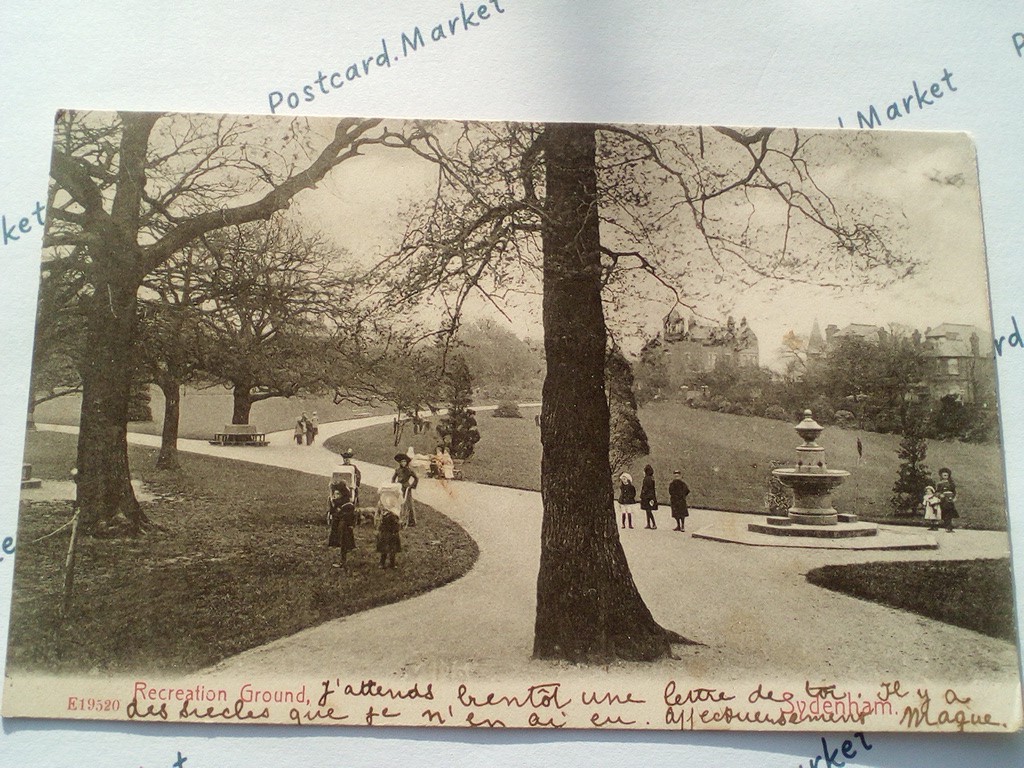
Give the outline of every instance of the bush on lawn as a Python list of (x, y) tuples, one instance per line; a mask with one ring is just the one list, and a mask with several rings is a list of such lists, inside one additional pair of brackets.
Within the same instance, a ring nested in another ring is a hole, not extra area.
[(510, 402), (506, 401), (499, 404), (493, 412), (493, 418), (523, 418), (518, 405), (514, 402)]

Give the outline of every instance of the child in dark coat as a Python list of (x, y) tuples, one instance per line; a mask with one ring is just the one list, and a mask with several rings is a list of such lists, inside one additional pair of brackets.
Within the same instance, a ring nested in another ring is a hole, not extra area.
[(350, 500), (351, 496), (346, 494), (347, 486), (343, 483), (332, 487), (332, 493), (328, 513), (329, 533), (328, 546), (340, 550), (340, 561), (333, 564), (333, 567), (344, 567), (346, 560), (347, 552), (355, 548), (354, 533), (353, 529), (356, 520), (355, 507)]
[(620, 480), (619, 497), (618, 501), (622, 520), (622, 528), (633, 528), (632, 512), (637, 503), (636, 493), (636, 489), (633, 484), (631, 474), (623, 472), (620, 476)]
[(376, 549), (380, 556), (380, 568), (387, 566), (391, 568), (396, 568), (395, 558), (396, 554), (401, 551), (400, 533), (401, 525), (398, 515), (390, 510), (385, 510), (381, 518), (377, 536)]
[(654, 476), (654, 470), (652, 466), (648, 464), (644, 469), (645, 476), (642, 482), (640, 497), (640, 506), (646, 513), (646, 528), (651, 529), (657, 529), (656, 521), (653, 512), (658, 509)]

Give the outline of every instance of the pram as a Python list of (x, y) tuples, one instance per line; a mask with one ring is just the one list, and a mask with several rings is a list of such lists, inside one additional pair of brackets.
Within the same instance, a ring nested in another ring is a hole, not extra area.
[(349, 465), (343, 465), (333, 470), (329, 488), (329, 495), (335, 486), (344, 483), (351, 493), (351, 501), (358, 509), (359, 501), (359, 488), (356, 486), (354, 468)]
[(329, 501), (335, 488), (342, 486), (346, 487), (347, 493), (343, 492), (343, 496), (347, 496), (356, 509), (357, 519), (358, 524), (363, 522), (363, 512), (360, 510), (359, 503), (360, 488), (355, 483), (355, 475), (354, 468), (350, 465), (342, 465), (333, 471), (328, 491)]

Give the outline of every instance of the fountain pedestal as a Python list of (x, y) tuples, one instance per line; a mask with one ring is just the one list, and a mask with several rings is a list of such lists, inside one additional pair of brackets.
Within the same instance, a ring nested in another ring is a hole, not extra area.
[(807, 536), (825, 538), (840, 538), (877, 535), (877, 525), (857, 522), (856, 515), (841, 515), (832, 505), (831, 492), (849, 476), (848, 471), (829, 469), (825, 461), (824, 448), (815, 442), (824, 428), (814, 420), (810, 410), (805, 410), (803, 420), (794, 428), (805, 442), (796, 448), (798, 458), (794, 466), (771, 470), (772, 474), (784, 485), (792, 489), (794, 500), (786, 517), (769, 517), (765, 524), (751, 524), (747, 527), (754, 532), (785, 536)]

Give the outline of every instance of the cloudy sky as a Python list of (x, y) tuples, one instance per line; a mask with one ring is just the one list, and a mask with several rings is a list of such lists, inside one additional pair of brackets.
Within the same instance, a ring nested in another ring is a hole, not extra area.
[[(783, 336), (789, 329), (806, 337), (815, 318), (822, 328), (831, 323), (901, 324), (921, 329), (946, 322), (973, 324), (988, 330), (990, 323), (980, 204), (974, 147), (967, 135), (950, 133), (818, 131), (801, 135), (813, 139), (805, 155), (816, 182), (841, 210), (848, 208), (885, 229), (892, 249), (918, 262), (913, 275), (880, 289), (869, 274), (855, 274), (848, 287), (837, 290), (817, 287), (814, 279), (798, 284), (772, 279), (750, 284), (714, 274), (713, 266), (698, 270), (689, 266), (690, 254), (702, 251), (691, 219), (679, 218), (666, 233), (665, 265), (695, 297), (699, 313), (712, 318), (746, 317), (760, 339), (761, 363), (770, 365)], [(333, 239), (355, 261), (368, 264), (393, 249), (404, 228), (410, 207), (429, 198), (434, 188), (434, 168), (404, 152), (384, 149), (340, 166), (329, 178), (299, 199), (295, 214)], [(674, 301), (670, 294), (652, 284), (641, 287), (629, 303), (630, 313), (611, 322), (639, 336), (637, 329), (654, 332)], [(751, 246), (767, 252), (777, 247), (784, 222), (777, 207), (755, 196), (753, 203), (720, 210), (717, 215), (757, 221)], [(815, 264), (827, 243), (810, 228), (793, 229), (789, 252), (795, 260)], [(507, 309), (519, 335), (540, 336), (538, 298), (526, 296)], [(822, 269), (821, 282), (835, 282), (838, 274)], [(470, 314), (489, 311), (481, 304), (470, 307)], [(667, 187), (661, 193), (668, 199), (677, 192)]]

